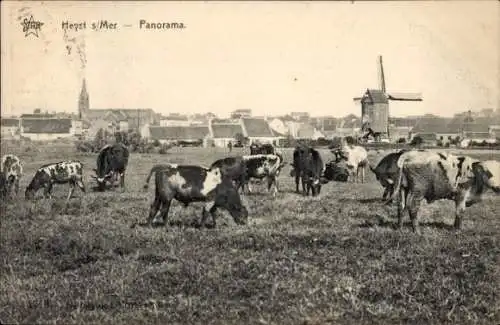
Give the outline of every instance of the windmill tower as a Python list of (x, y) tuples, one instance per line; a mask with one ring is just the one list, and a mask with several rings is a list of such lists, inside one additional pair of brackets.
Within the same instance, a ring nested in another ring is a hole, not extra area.
[(361, 102), (362, 130), (364, 134), (363, 138), (368, 138), (371, 134), (375, 139), (375, 141), (380, 141), (380, 138), (385, 135), (389, 137), (389, 100), (404, 101), (422, 101), (422, 95), (419, 93), (386, 93), (386, 87), (385, 78), (382, 60), (382, 56), (378, 55), (379, 89), (367, 89), (363, 96), (354, 98), (354, 102)]

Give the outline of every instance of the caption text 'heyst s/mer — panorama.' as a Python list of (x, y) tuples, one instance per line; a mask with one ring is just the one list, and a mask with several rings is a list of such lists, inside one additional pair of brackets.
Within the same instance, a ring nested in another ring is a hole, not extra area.
[(186, 24), (179, 22), (168, 22), (148, 21), (143, 19), (139, 20), (136, 24), (121, 24), (115, 21), (109, 20), (104, 20), (102, 19), (86, 23), (88, 21), (72, 21), (66, 20), (61, 23), (61, 26), (64, 31), (70, 30), (75, 31), (83, 30), (89, 28), (93, 30), (117, 30), (121, 28), (130, 28), (136, 27), (140, 29), (149, 30), (169, 30), (182, 29), (186, 28)]

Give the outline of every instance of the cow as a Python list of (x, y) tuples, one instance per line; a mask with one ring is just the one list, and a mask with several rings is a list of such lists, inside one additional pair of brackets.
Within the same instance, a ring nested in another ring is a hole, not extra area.
[(359, 175), (361, 171), (361, 182), (364, 183), (365, 175), (365, 169), (368, 164), (368, 154), (365, 148), (360, 146), (350, 145), (344, 145), (340, 150), (332, 151), (336, 156), (337, 160), (345, 160), (348, 168), (352, 177), (353, 182), (359, 181)]
[(490, 161), (482, 162), (466, 156), (458, 156), (446, 153), (414, 150), (403, 153), (399, 158), (397, 164), (399, 171), (399, 175), (393, 196), (399, 194), (398, 213), (398, 225), (401, 229), (404, 213), (408, 210), (414, 232), (418, 232), (418, 223), (417, 216), (422, 198), (429, 203), (442, 199), (455, 201), (455, 219), (454, 226), (456, 230), (460, 229), (465, 208), (481, 201), (483, 193), (489, 188), (493, 189), (496, 193), (500, 193), (500, 174), (499, 163)]
[(97, 182), (99, 191), (104, 191), (107, 180), (113, 182), (119, 175), (120, 179), (120, 185), (123, 191), (125, 184), (125, 172), (128, 164), (129, 156), (129, 151), (127, 147), (120, 143), (104, 146), (100, 151), (97, 158), (97, 167), (93, 171), (97, 174), (92, 176)]
[(148, 223), (152, 225), (161, 225), (166, 223), (170, 206), (173, 198), (180, 202), (186, 207), (192, 202), (206, 202), (203, 208), (200, 226), (204, 228), (209, 213), (212, 218), (214, 227), (216, 226), (215, 213), (218, 208), (224, 208), (230, 213), (236, 223), (242, 225), (247, 223), (248, 215), (248, 210), (242, 203), (239, 195), (232, 183), (231, 178), (223, 176), (219, 168), (214, 168), (210, 169), (201, 166), (189, 165), (166, 164), (162, 165), (157, 165), (152, 168), (146, 182), (149, 183), (150, 176), (155, 172), (155, 196), (150, 211), (148, 219)]
[(280, 156), (272, 154), (259, 154), (255, 155), (249, 155), (223, 158), (218, 160), (211, 164), (210, 168), (219, 168), (224, 175), (236, 182), (236, 188), (238, 192), (241, 187), (244, 193), (245, 185), (247, 185), (249, 193), (253, 191), (248, 183), (251, 178), (255, 178), (260, 179), (267, 178), (268, 182), (268, 191), (270, 191), (273, 184), (274, 186), (273, 196), (275, 196), (279, 190), (279, 187), (277, 178), (284, 164), (283, 160)]
[(375, 168), (370, 165), (368, 165), (371, 171), (375, 174), (376, 178), (380, 183), (384, 189), (384, 192), (382, 196), (382, 200), (386, 200), (388, 198), (393, 196), (394, 190), (394, 186), (398, 178), (399, 174), (399, 169), (397, 165), (398, 160), (400, 156), (409, 150), (403, 148), (402, 150), (395, 152), (390, 153), (382, 158)]
[(346, 162), (342, 160), (337, 162), (336, 159), (325, 164), (325, 169), (323, 175), (326, 180), (331, 181), (343, 182), (347, 182), (349, 177), (349, 170), (347, 167)]
[(25, 193), (25, 198), (28, 200), (32, 199), (38, 190), (43, 187), (44, 189), (44, 196), (47, 198), (51, 198), (51, 192), (54, 184), (64, 184), (69, 183), (70, 189), (66, 201), (67, 203), (71, 197), (77, 185), (83, 193), (87, 192), (83, 180), (83, 165), (80, 161), (71, 160), (67, 161), (64, 161), (43, 165), (37, 170), (33, 178), (27, 187)]
[(298, 145), (293, 152), (293, 161), (292, 166), (293, 168), (290, 174), (292, 177), (295, 176), (296, 192), (299, 193), (299, 184), (302, 180), (302, 191), (304, 195), (308, 196), (311, 191), (312, 196), (319, 195), (321, 190), (321, 184), (325, 184), (327, 181), (322, 177), (324, 169), (323, 161), (320, 154), (316, 149), (302, 145)]
[(23, 173), (23, 168), (20, 159), (16, 156), (11, 154), (7, 154), (2, 157), (0, 168), (0, 173), (4, 174), (5, 182), (5, 192), (6, 196), (11, 196), (13, 187), (16, 195), (18, 194), (19, 190), (19, 182), (21, 177)]

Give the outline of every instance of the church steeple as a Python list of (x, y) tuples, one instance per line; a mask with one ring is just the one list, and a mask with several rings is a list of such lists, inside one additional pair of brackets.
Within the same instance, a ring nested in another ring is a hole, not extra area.
[(89, 109), (89, 95), (86, 88), (86, 81), (84, 77), (83, 81), (80, 96), (79, 94), (78, 107), (79, 118), (81, 119), (87, 115), (88, 114), (86, 114)]

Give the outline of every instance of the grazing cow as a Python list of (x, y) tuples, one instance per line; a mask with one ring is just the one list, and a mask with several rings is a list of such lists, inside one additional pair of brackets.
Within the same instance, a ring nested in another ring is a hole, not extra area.
[(456, 206), (454, 227), (460, 229), (463, 212), (465, 208), (481, 201), (483, 193), (489, 188), (493, 189), (496, 193), (500, 193), (500, 176), (499, 163), (490, 161), (482, 162), (466, 156), (457, 156), (450, 154), (438, 152), (416, 151), (411, 150), (402, 154), (398, 160), (397, 164), (400, 171), (394, 194), (399, 193), (398, 216), (398, 226), (402, 227), (402, 220), (405, 210), (409, 211), (413, 231), (417, 231), (418, 223), (417, 218), (420, 202), (424, 199), (429, 203), (442, 199), (453, 200)]
[(368, 154), (365, 148), (360, 146), (348, 145), (344, 145), (338, 152), (337, 150), (336, 156), (342, 159), (346, 160), (347, 166), (351, 172), (353, 178), (353, 182), (359, 181), (359, 174), (361, 170), (361, 182), (364, 183), (365, 175), (365, 169), (368, 164)]
[(249, 192), (252, 192), (248, 183), (251, 178), (255, 178), (260, 179), (267, 178), (268, 182), (268, 191), (271, 190), (272, 185), (274, 185), (273, 196), (279, 191), (277, 178), (284, 164), (281, 156), (270, 154), (260, 154), (256, 155), (233, 157), (228, 157), (217, 160), (209, 168), (219, 168), (224, 176), (226, 176), (236, 182), (236, 188), (239, 192), (240, 186), (244, 192), (245, 185), (247, 185)]
[(46, 198), (50, 198), (52, 189), (54, 184), (61, 184), (70, 183), (70, 189), (66, 201), (69, 201), (77, 185), (85, 194), (86, 190), (83, 180), (83, 164), (78, 161), (63, 161), (57, 163), (47, 164), (40, 167), (36, 172), (25, 192), (25, 197), (28, 201), (33, 198), (35, 194), (40, 188), (44, 187), (44, 195)]
[(17, 195), (19, 191), (19, 182), (22, 175), (23, 171), (22, 165), (19, 158), (16, 155), (8, 154), (2, 157), (2, 161), (0, 167), (0, 172), (4, 175), (5, 181), (5, 194), (10, 196), (12, 193), (12, 187), (14, 187), (15, 194)]
[(375, 174), (376, 178), (380, 183), (385, 190), (382, 197), (383, 200), (393, 196), (394, 190), (394, 185), (397, 181), (399, 174), (399, 169), (397, 165), (398, 160), (401, 155), (409, 150), (403, 149), (401, 151), (395, 152), (390, 153), (381, 159), (375, 168), (369, 165), (370, 170)]
[(240, 196), (234, 187), (229, 177), (223, 177), (219, 168), (208, 169), (200, 166), (186, 165), (167, 164), (165, 165), (158, 165), (153, 167), (147, 179), (147, 183), (152, 173), (155, 173), (155, 197), (149, 214), (148, 223), (155, 225), (165, 224), (172, 200), (175, 199), (187, 206), (192, 202), (207, 202), (202, 211), (201, 227), (205, 226), (205, 224), (208, 214), (212, 215), (213, 225), (216, 226), (215, 212), (218, 207), (226, 209), (231, 215), (236, 223), (241, 224), (246, 224), (248, 216), (248, 210), (241, 202)]
[(329, 181), (346, 182), (348, 181), (349, 173), (349, 169), (348, 169), (345, 161), (340, 161), (338, 162), (337, 163), (335, 159), (334, 161), (330, 161), (330, 162), (325, 164), (324, 178)]
[(320, 154), (316, 149), (302, 145), (296, 147), (293, 154), (293, 161), (292, 166), (293, 168), (290, 175), (295, 176), (296, 190), (297, 194), (299, 191), (299, 183), (302, 179), (302, 189), (304, 195), (308, 196), (310, 191), (313, 196), (319, 195), (321, 190), (321, 184), (327, 182), (322, 176), (324, 168), (323, 162)]
[(129, 156), (129, 151), (127, 147), (120, 143), (104, 146), (100, 151), (97, 158), (97, 169), (94, 169), (96, 176), (91, 176), (97, 180), (99, 191), (104, 191), (106, 182), (111, 179), (111, 182), (119, 176), (120, 176), (120, 185), (122, 189), (124, 189), (125, 183), (125, 172), (128, 164)]

